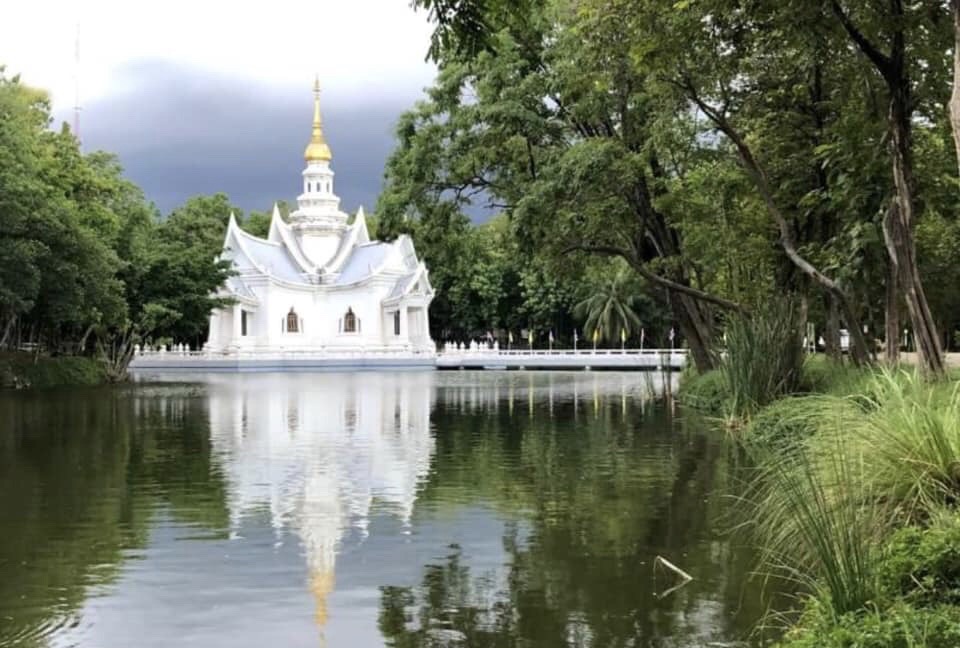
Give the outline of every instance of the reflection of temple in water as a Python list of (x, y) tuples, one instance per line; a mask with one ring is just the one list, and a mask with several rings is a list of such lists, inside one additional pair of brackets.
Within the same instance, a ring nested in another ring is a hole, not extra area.
[(365, 537), (373, 513), (396, 516), (407, 526), (411, 519), (418, 486), (429, 470), (435, 443), (429, 428), (435, 377), (433, 373), (356, 373), (344, 374), (231, 375), (211, 380), (209, 398), (212, 445), (229, 491), (227, 496), (232, 533), (239, 534), (245, 518), (267, 515), (280, 542), (287, 531), (293, 531), (303, 544), (309, 575), (309, 587), (316, 600), (316, 621), (322, 628), (327, 620), (327, 599), (334, 587), (336, 553), (352, 532)]

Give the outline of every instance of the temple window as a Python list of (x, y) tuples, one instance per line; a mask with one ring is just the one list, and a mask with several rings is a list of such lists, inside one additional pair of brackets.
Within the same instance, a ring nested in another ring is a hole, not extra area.
[(346, 333), (353, 333), (357, 331), (357, 319), (351, 308), (348, 308), (343, 320), (343, 331)]
[(246, 310), (241, 310), (241, 336), (248, 336), (248, 314)]
[(288, 333), (295, 333), (299, 332), (299, 319), (292, 306), (286, 318), (286, 328)]
[(394, 334), (398, 336), (400, 335), (400, 328), (401, 324), (400, 315), (400, 310), (394, 312), (393, 323), (394, 330)]

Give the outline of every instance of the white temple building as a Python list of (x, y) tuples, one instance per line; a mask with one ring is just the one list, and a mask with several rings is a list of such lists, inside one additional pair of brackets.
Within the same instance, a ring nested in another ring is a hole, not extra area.
[(391, 243), (370, 240), (362, 207), (350, 224), (334, 191), (334, 173), (331, 167), (332, 152), (324, 137), (319, 102), (319, 84), (315, 84), (312, 135), (305, 151), (306, 166), (302, 173), (302, 192), (297, 199), (297, 208), (285, 222), (275, 205), (266, 240), (244, 232), (231, 214), (220, 258), (230, 261), (236, 273), (227, 280), (218, 295), (232, 298), (235, 303), (211, 313), (206, 353), (236, 355), (246, 352), (341, 352), (434, 354), (435, 345), (429, 334), (428, 308), (434, 294), (425, 265), (419, 261), (410, 238), (404, 234)]

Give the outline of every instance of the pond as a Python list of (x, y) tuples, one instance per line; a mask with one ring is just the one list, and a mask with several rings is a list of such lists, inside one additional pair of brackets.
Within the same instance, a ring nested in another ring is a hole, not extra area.
[[(0, 394), (0, 646), (136, 646), (543, 646), (724, 646), (760, 644), (754, 629), (768, 605), (750, 547), (729, 532), (744, 468), (720, 432), (651, 396), (663, 388), (655, 374), (590, 372), (457, 372), (153, 375), (135, 384), (107, 389)], [(685, 586), (677, 575), (654, 561), (660, 555), (694, 577)]]

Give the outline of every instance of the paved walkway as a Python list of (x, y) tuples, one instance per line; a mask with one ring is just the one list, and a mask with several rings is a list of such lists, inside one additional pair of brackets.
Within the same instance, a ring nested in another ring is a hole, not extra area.
[[(954, 353), (946, 353), (946, 362), (948, 367), (953, 368), (960, 368), (960, 353)], [(918, 363), (917, 352), (904, 352), (900, 354), (903, 362), (915, 365)]]

